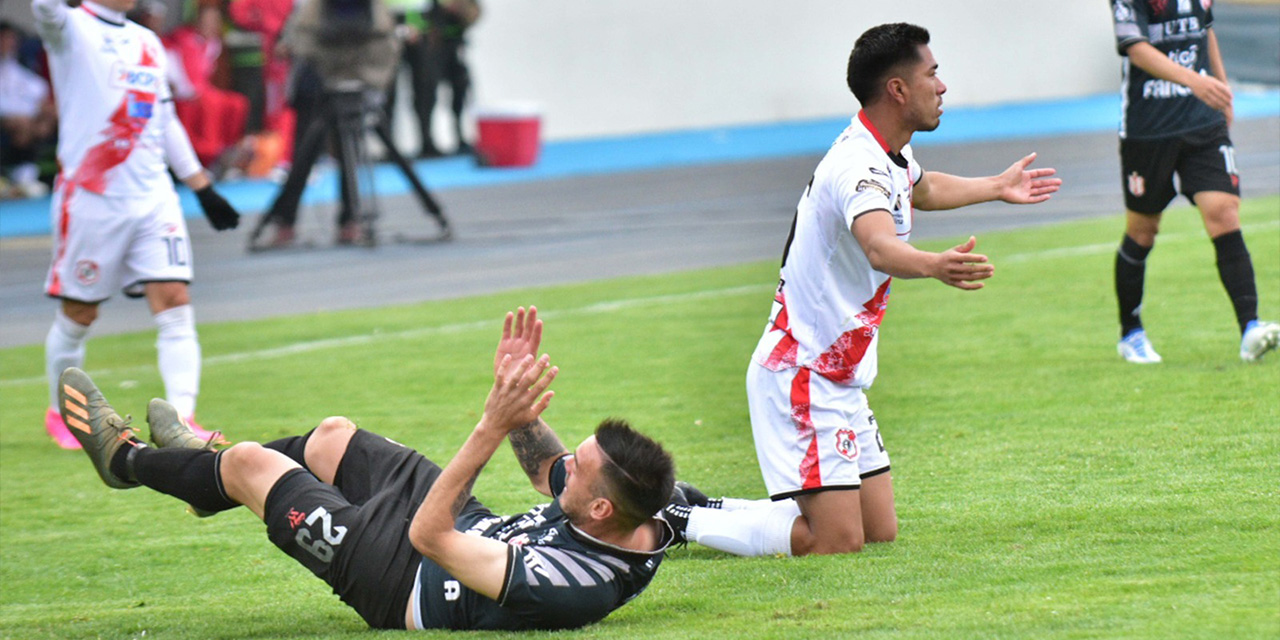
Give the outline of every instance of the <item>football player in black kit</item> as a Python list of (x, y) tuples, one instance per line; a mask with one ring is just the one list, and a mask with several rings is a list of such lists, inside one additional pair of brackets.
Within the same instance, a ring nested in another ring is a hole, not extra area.
[[(206, 516), (242, 505), (264, 520), (271, 541), (322, 579), (372, 627), (403, 629), (554, 629), (579, 627), (599, 620), (640, 594), (655, 574), (674, 533), (666, 521), (655, 516), (673, 494), (674, 462), (659, 444), (617, 420), (606, 420), (571, 454), (540, 417), (553, 395), (548, 389), (557, 372), (546, 355), (536, 357), (543, 329), (535, 308), (508, 313), (494, 361), (495, 379), (479, 422), (461, 449), (443, 469), (413, 450), (354, 426), (347, 418), (331, 417), (307, 434), (264, 444), (241, 443), (217, 452), (193, 435), (167, 402), (152, 400), (147, 417), (154, 446), (143, 444), (82, 371), (68, 368), (61, 378), (60, 409), (106, 484), (121, 489), (143, 485), (186, 501), (197, 515)], [(508, 441), (535, 488), (554, 500), (515, 517), (496, 516), (469, 494), (474, 481), (504, 439)]]
[(1212, 0), (1111, 0), (1118, 52), (1123, 56), (1124, 112), (1120, 130), (1120, 147), (1126, 211), (1126, 231), (1115, 261), (1115, 280), (1121, 325), (1120, 356), (1133, 363), (1159, 363), (1161, 359), (1144, 332), (1140, 314), (1144, 285), (1146, 259), (1154, 244), (1163, 211), (1176, 196), (1173, 174), (1177, 174), (1181, 192), (1197, 206), (1215, 248), (1220, 278), (1232, 303), (1242, 336), (1239, 353), (1243, 361), (1254, 362), (1280, 344), (1280, 324), (1258, 321), (1255, 275), (1239, 222), (1240, 186), (1228, 129), (1232, 119), (1232, 95), (1213, 27)]

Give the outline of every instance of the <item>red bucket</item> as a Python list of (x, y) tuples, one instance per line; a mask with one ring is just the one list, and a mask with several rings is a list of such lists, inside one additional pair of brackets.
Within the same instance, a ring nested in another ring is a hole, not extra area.
[(483, 163), (488, 166), (503, 167), (522, 167), (531, 166), (536, 162), (540, 147), (540, 116), (535, 106), (522, 105), (478, 110), (476, 114), (478, 133), (476, 148)]

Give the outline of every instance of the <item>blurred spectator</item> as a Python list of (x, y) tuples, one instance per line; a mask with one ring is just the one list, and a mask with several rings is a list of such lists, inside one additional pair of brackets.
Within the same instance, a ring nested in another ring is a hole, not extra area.
[(56, 131), (56, 112), (46, 80), (18, 60), (25, 35), (9, 22), (0, 22), (0, 164), (7, 180), (0, 186), (0, 197), (29, 197), (42, 195), (47, 192), (47, 186), (39, 181), (40, 171), (37, 163), (41, 152), (52, 148)]
[(255, 154), (255, 163), (264, 160), (263, 147), (274, 145), (278, 147), (276, 155), (280, 161), (291, 159), (294, 142), (294, 113), (287, 103), (287, 88), (290, 70), (289, 60), (279, 44), (286, 23), (294, 8), (294, 0), (231, 0), (227, 10), (231, 20), (238, 28), (260, 34), (263, 60), (264, 105), (263, 124), (267, 135), (259, 137), (258, 150)]
[[(310, 173), (326, 145), (332, 144), (344, 176), (341, 181), (343, 196), (338, 221), (337, 243), (346, 245), (363, 244), (369, 240), (357, 219), (360, 212), (352, 208), (356, 197), (352, 151), (363, 153), (363, 149), (343, 149), (340, 138), (347, 134), (347, 141), (362, 143), (363, 133), (343, 129), (354, 124), (344, 116), (354, 97), (360, 108), (383, 108), (380, 102), (394, 76), (400, 56), (400, 42), (397, 36), (393, 17), (385, 1), (371, 0), (363, 17), (349, 5), (321, 0), (303, 0), (289, 20), (281, 39), (281, 49), (291, 55), (290, 103), (296, 111), (296, 152), (286, 180), (250, 240), (250, 250), (284, 248), (294, 244), (297, 212)], [(264, 245), (257, 244), (258, 235), (267, 225), (275, 228), (274, 238)], [(356, 119), (363, 121), (364, 113)]]
[[(410, 93), (413, 117), (419, 134), (420, 148), (419, 157), (440, 155), (431, 142), (431, 109), (435, 103), (436, 81), (428, 70), (429, 61), (424, 31), (426, 26), (425, 15), (428, 0), (386, 0), (397, 25), (397, 32), (402, 43), (400, 67), (407, 66), (410, 74), (408, 86)], [(394, 131), (394, 115), (398, 91), (398, 74), (391, 80), (385, 104), (385, 117), (389, 130)]]
[(424, 98), (423, 113), (428, 114), (423, 123), (422, 155), (427, 157), (442, 155), (432, 137), (429, 115), (434, 111), (436, 100), (436, 89), (441, 82), (447, 83), (451, 93), (451, 111), (453, 115), (453, 128), (457, 142), (456, 153), (470, 153), (471, 147), (465, 140), (462, 130), (462, 114), (470, 87), (470, 75), (463, 56), (466, 32), (480, 17), (480, 8), (477, 0), (433, 0), (425, 16), (426, 28), (425, 34), (427, 58), (427, 82), (421, 89)]
[(200, 161), (207, 166), (215, 164), (220, 156), (243, 138), (249, 106), (248, 99), (243, 95), (217, 87), (212, 83), (218, 59), (222, 52), (221, 36), (223, 28), (222, 12), (215, 2), (201, 2), (194, 23), (181, 26), (162, 39), (170, 56), (171, 81), (177, 114), (186, 129)]

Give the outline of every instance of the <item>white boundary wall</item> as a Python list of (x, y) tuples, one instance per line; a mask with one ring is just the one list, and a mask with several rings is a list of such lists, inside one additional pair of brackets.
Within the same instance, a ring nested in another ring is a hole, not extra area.
[(473, 75), (475, 107), (521, 99), (538, 103), (543, 113), (543, 138), (554, 139), (781, 121), (851, 114), (858, 106), (843, 81), (848, 54), (858, 35), (877, 23), (904, 21), (929, 28), (940, 75), (949, 88), (944, 102), (956, 106), (1061, 98), (1118, 91), (1120, 61), (1114, 50), (1108, 3), (1103, 0), (964, 0), (789, 0), (482, 0), (484, 14), (471, 33), (468, 54)]
[[(472, 107), (523, 101), (536, 103), (543, 115), (543, 139), (562, 139), (851, 115), (858, 106), (843, 82), (847, 57), (857, 36), (869, 27), (883, 22), (910, 21), (930, 29), (949, 105), (971, 105), (1062, 98), (1118, 91), (1120, 62), (1114, 52), (1108, 3), (1102, 0), (648, 0), (482, 0), (483, 16), (471, 33), (468, 54), (474, 81)], [(0, 16), (30, 26), (30, 0), (0, 0)], [(405, 150), (417, 149), (406, 101), (397, 106), (397, 133)], [(447, 94), (442, 93), (433, 129), (447, 150), (452, 147), (447, 122)]]

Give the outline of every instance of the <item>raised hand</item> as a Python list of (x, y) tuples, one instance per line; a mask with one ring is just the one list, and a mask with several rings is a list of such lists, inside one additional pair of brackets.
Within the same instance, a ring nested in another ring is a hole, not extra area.
[(501, 339), (496, 349), (494, 363), (494, 371), (496, 376), (504, 356), (510, 356), (513, 361), (518, 361), (525, 356), (536, 356), (541, 342), (543, 323), (537, 319), (537, 308), (530, 305), (527, 315), (524, 308), (520, 307), (514, 312), (508, 312), (505, 319)]
[(1001, 185), (1000, 199), (1005, 202), (1016, 204), (1033, 204), (1048, 200), (1052, 194), (1058, 191), (1062, 183), (1061, 179), (1051, 177), (1056, 174), (1056, 169), (1048, 168), (1028, 170), (1027, 168), (1035, 159), (1037, 154), (1033, 152), (1013, 164), (1000, 175), (998, 179)]
[(976, 245), (976, 238), (971, 236), (967, 242), (939, 254), (939, 265), (934, 277), (948, 285), (967, 290), (975, 290), (983, 287), (984, 283), (978, 281), (992, 277), (995, 267), (989, 263), (986, 255), (971, 253)]
[(550, 366), (550, 357), (545, 354), (536, 360), (531, 353), (518, 359), (506, 354), (499, 362), (494, 384), (486, 401), (482, 421), (499, 430), (505, 435), (515, 429), (537, 421), (555, 393), (547, 390), (558, 373), (558, 368)]

